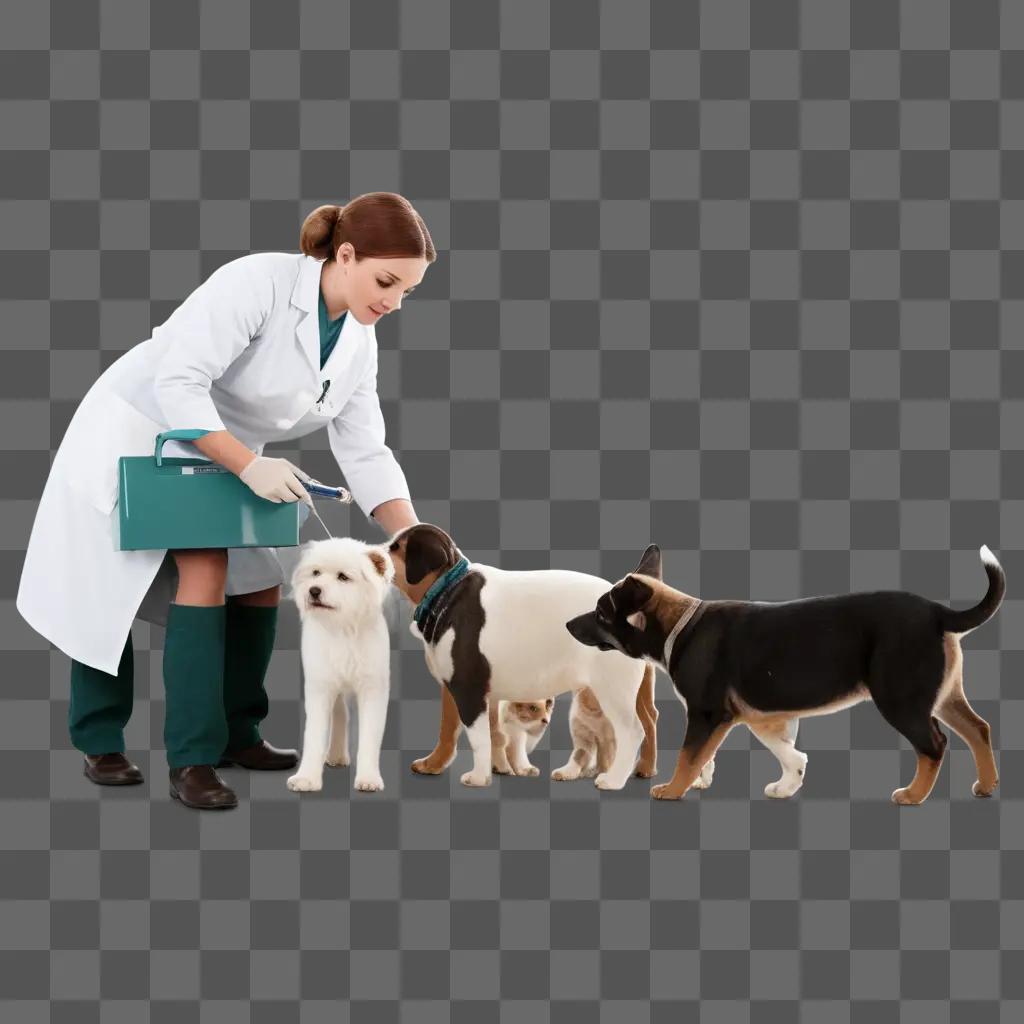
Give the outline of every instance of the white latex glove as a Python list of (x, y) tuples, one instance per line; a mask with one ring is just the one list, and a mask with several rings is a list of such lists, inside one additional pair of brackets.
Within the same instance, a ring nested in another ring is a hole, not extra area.
[(312, 506), (312, 499), (302, 482), (310, 480), (310, 476), (286, 459), (258, 456), (239, 472), (239, 478), (258, 496), (277, 503), (301, 500)]

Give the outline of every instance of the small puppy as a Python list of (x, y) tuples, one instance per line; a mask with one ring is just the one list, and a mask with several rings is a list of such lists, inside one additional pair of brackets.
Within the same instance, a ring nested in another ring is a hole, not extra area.
[(554, 781), (570, 781), (583, 777), (588, 778), (605, 771), (614, 759), (615, 749), (615, 734), (596, 697), (589, 688), (585, 687), (575, 692), (570, 706), (569, 725), (574, 748), (569, 761), (551, 773)]
[(505, 700), (490, 702), (492, 760), (493, 770), (500, 774), (513, 774), (519, 776), (539, 776), (539, 769), (529, 762), (528, 756), (535, 748), (547, 729), (555, 700), (550, 697), (543, 701), (524, 702)]
[(948, 741), (938, 724), (942, 721), (970, 746), (977, 768), (974, 796), (991, 796), (998, 782), (989, 725), (974, 712), (964, 695), (961, 638), (995, 615), (1005, 592), (1005, 573), (987, 545), (979, 550), (989, 584), (984, 598), (974, 607), (958, 611), (906, 591), (875, 591), (775, 602), (698, 599), (663, 584), (660, 549), (650, 544), (636, 569), (598, 599), (595, 609), (566, 622), (568, 631), (585, 645), (658, 664), (668, 672), (678, 697), (688, 709), (686, 731), (672, 780), (651, 790), (658, 799), (678, 799), (686, 793), (733, 726), (744, 722), (781, 760), (786, 771), (802, 778), (806, 757), (792, 748), (793, 718), (829, 713), (871, 699), (886, 720), (908, 740), (917, 753), (917, 770), (911, 784), (892, 793), (894, 803), (919, 805), (932, 791)]
[(301, 651), (304, 680), (305, 726), (302, 756), (296, 773), (286, 781), (292, 791), (320, 791), (324, 765), (343, 766), (350, 764), (348, 741), (348, 698), (356, 698), (359, 735), (354, 788), (365, 791), (378, 791), (385, 788), (378, 765), (389, 700), (390, 638), (382, 607), (395, 571), (385, 547), (372, 546), (354, 538), (335, 538), (307, 543), (290, 581), (302, 624)]

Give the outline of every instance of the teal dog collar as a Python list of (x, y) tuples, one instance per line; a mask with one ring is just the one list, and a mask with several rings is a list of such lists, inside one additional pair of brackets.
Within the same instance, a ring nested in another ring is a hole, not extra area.
[(422, 629), (422, 623), (439, 596), (452, 585), (464, 576), (468, 570), (469, 564), (468, 559), (463, 556), (456, 564), (434, 582), (417, 605), (414, 611), (414, 617), (417, 624)]

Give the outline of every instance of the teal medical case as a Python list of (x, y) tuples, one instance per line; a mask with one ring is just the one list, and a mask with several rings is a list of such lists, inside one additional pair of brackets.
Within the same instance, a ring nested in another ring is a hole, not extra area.
[(303, 509), (309, 510), (305, 502), (275, 502), (259, 497), (231, 471), (210, 460), (161, 456), (163, 445), (168, 440), (194, 441), (207, 431), (191, 429), (166, 431), (156, 436), (154, 456), (121, 456), (118, 461), (118, 534), (115, 539), (117, 550), (298, 546)]

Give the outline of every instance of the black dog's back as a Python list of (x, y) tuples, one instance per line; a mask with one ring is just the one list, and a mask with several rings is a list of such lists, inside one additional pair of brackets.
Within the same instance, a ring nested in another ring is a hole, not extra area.
[[(873, 679), (873, 664), (899, 665), (901, 648), (914, 653), (906, 668), (927, 671), (937, 689), (942, 673), (942, 605), (904, 591), (878, 591), (775, 602), (706, 601), (702, 616), (686, 639), (673, 673), (689, 702), (718, 704), (730, 690), (751, 706), (764, 711), (793, 712), (821, 707), (843, 700), (863, 685), (873, 692), (882, 677)], [(935, 660), (922, 657), (924, 651), (933, 651)], [(920, 688), (920, 677), (911, 685)]]

